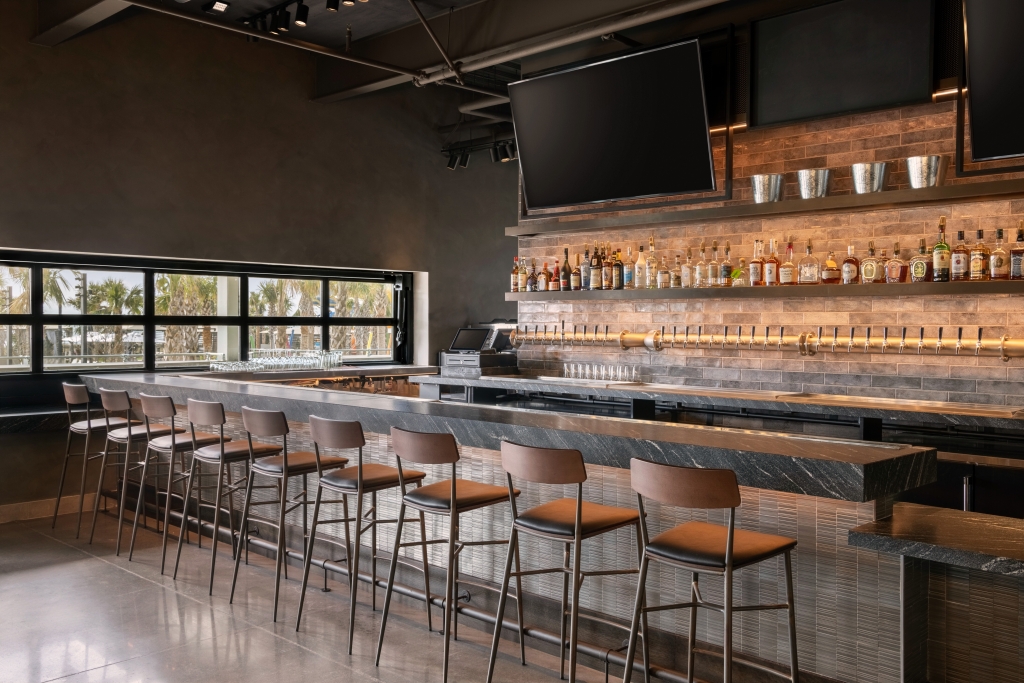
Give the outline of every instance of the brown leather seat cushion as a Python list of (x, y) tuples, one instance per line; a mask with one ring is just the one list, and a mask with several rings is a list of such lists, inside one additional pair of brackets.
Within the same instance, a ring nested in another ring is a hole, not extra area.
[[(180, 435), (176, 434), (173, 438), (173, 446), (176, 451), (187, 451), (192, 450), (193, 446), (192, 434), (189, 432)], [(195, 431), (195, 444), (200, 447), (218, 443), (220, 438), (217, 434)], [(149, 446), (153, 449), (158, 450), (169, 451), (172, 447), (172, 435), (168, 435), (150, 439)], [(225, 437), (226, 440), (231, 437)]]
[[(169, 425), (157, 424), (151, 424), (150, 429), (151, 436), (155, 438), (171, 434), (171, 429)], [(128, 438), (128, 427), (112, 430), (107, 434), (110, 439), (124, 441)], [(144, 427), (131, 427), (131, 436), (133, 440), (139, 439), (146, 440), (146, 431)], [(174, 428), (175, 433), (184, 433), (185, 429), (178, 427)]]
[[(508, 499), (508, 488), (468, 480), (456, 479), (456, 507), (459, 512), (496, 504)], [(405, 495), (404, 499), (407, 504), (416, 508), (431, 511), (446, 512), (450, 511), (451, 479), (442, 481), (415, 489)], [(520, 491), (516, 490), (514, 494), (518, 495)]]
[[(677, 526), (653, 538), (647, 546), (647, 552), (653, 555), (689, 565), (719, 569), (724, 569), (727, 538), (727, 527), (700, 522), (689, 522)], [(736, 529), (734, 533), (733, 566), (737, 568), (770, 558), (796, 546), (797, 541), (786, 537)]]
[[(224, 457), (227, 462), (243, 460), (249, 457), (249, 447), (248, 440), (228, 441), (224, 445)], [(221, 448), (219, 444), (215, 443), (211, 445), (201, 447), (194, 452), (194, 456), (208, 462), (219, 462), (221, 458)], [(252, 446), (255, 457), (264, 457), (273, 455), (281, 451), (283, 447), (272, 444), (260, 443), (253, 441)]]
[[(365, 463), (363, 467), (363, 491), (379, 490), (399, 486), (398, 468), (375, 463)], [(325, 474), (320, 481), (324, 485), (338, 490), (356, 492), (357, 488), (358, 467), (349, 467), (342, 469), (337, 469)], [(403, 469), (403, 475), (406, 483), (414, 483), (421, 480), (426, 476), (425, 472)]]
[[(516, 528), (548, 535), (562, 536), (572, 539), (575, 533), (576, 503), (575, 498), (563, 498), (537, 506), (520, 514), (515, 522)], [(603, 533), (639, 521), (639, 514), (637, 510), (604, 505), (582, 501), (581, 518), (583, 538)]]
[[(88, 431), (105, 430), (107, 427), (107, 420), (101, 419), (92, 419), (85, 421), (78, 421), (71, 424), (70, 429), (75, 432), (84, 434)], [(121, 417), (109, 417), (109, 424), (111, 428), (125, 427), (128, 423), (126, 419)], [(133, 419), (130, 424), (137, 425), (142, 423)]]
[[(315, 453), (307, 451), (288, 452), (288, 468), (289, 476), (296, 474), (305, 474), (317, 471)], [(263, 474), (280, 477), (283, 473), (284, 461), (284, 455), (277, 455), (258, 459), (253, 464), (254, 469)], [(322, 469), (332, 469), (343, 466), (349, 461), (346, 457), (321, 455), (320, 461)]]

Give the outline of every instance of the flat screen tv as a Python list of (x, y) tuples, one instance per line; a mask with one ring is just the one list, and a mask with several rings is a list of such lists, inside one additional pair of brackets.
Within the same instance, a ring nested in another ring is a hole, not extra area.
[(509, 88), (525, 201), (528, 209), (571, 206), (642, 197), (654, 197), (715, 190), (715, 182), (698, 41), (691, 40), (515, 82)]
[(771, 125), (930, 101), (932, 93), (932, 70), (933, 0), (844, 0), (755, 22), (752, 27), (752, 46), (750, 123), (756, 126)]
[(967, 83), (972, 159), (976, 161), (997, 159), (1024, 155), (1024, 128), (1017, 123), (1017, 118), (1024, 107), (1024, 89), (1021, 84), (1024, 71), (1024, 52), (1021, 48), (1021, 31), (1024, 26), (1024, 0), (966, 0), (965, 5)]

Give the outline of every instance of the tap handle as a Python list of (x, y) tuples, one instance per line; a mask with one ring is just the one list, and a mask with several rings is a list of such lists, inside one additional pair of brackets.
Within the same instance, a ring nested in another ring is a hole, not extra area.
[(684, 340), (683, 344), (684, 348), (686, 347), (689, 341), (689, 326), (685, 326), (684, 329)]
[(851, 345), (853, 344), (854, 338), (855, 328), (851, 326), (850, 331), (849, 340), (849, 344)]
[(919, 344), (923, 344), (924, 334), (924, 327), (920, 327), (919, 340)]
[(838, 329), (838, 327), (834, 327), (833, 330), (833, 342), (832, 340), (833, 347), (836, 345)]
[(737, 337), (736, 345), (738, 349), (739, 345), (742, 341), (742, 326), (737, 326)]
[(608, 337), (609, 325), (605, 325), (604, 332), (604, 337), (603, 341), (607, 343)]
[(695, 346), (699, 348), (699, 345), (701, 341), (702, 333), (702, 326), (698, 326), (697, 337)]
[(819, 344), (821, 339), (823, 329), (820, 325), (817, 329), (817, 335), (816, 339)]
[(978, 337), (977, 344), (979, 347), (982, 343), (983, 333), (983, 328), (979, 327), (978, 332)]
[(887, 339), (888, 335), (887, 327), (883, 327), (883, 344), (887, 343)]
[(674, 345), (676, 342), (677, 326), (673, 326), (672, 337), (671, 347), (674, 348)]
[(958, 329), (958, 334), (957, 341), (958, 345), (962, 343), (963, 329), (964, 328), (960, 327)]
[(768, 342), (769, 336), (769, 328), (767, 325), (765, 328), (765, 335), (764, 340), (765, 338), (765, 344), (769, 343)]
[(871, 332), (871, 328), (869, 327), (867, 328), (866, 329), (866, 344), (870, 344)]
[(728, 326), (724, 326), (724, 334), (722, 344), (722, 348), (724, 348), (728, 340)]
[(780, 349), (783, 344), (784, 338), (784, 326), (780, 326), (779, 343)]
[(905, 343), (907, 332), (907, 328), (903, 326), (902, 330), (901, 345), (904, 345)]

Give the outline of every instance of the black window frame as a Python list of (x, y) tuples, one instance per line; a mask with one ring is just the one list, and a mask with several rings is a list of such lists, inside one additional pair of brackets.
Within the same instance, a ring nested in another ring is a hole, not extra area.
[[(412, 272), (386, 270), (370, 270), (243, 262), (218, 262), (199, 260), (0, 249), (0, 265), (31, 269), (30, 314), (0, 314), (0, 324), (30, 326), (31, 367), (29, 371), (0, 373), (0, 381), (36, 376), (57, 377), (64, 375), (139, 372), (204, 372), (209, 368), (190, 365), (156, 364), (156, 327), (172, 325), (213, 325), (239, 328), (239, 359), (249, 359), (249, 328), (256, 326), (294, 326), (300, 324), (321, 327), (321, 350), (330, 351), (330, 328), (357, 326), (392, 327), (392, 359), (345, 359), (346, 365), (375, 365), (412, 364)], [(144, 309), (141, 315), (67, 314), (43, 313), (43, 270), (49, 268), (142, 272), (144, 285)], [(129, 368), (110, 368), (100, 364), (83, 364), (73, 367), (44, 369), (44, 326), (55, 324), (91, 326), (96, 325), (141, 325), (144, 332), (144, 360), (142, 365)], [(155, 277), (158, 272), (239, 277), (239, 315), (156, 315), (155, 310)], [(249, 277), (313, 280), (321, 281), (321, 310), (319, 316), (249, 316)], [(394, 287), (392, 316), (383, 318), (331, 317), (329, 302), (329, 282), (338, 280), (391, 283)]]

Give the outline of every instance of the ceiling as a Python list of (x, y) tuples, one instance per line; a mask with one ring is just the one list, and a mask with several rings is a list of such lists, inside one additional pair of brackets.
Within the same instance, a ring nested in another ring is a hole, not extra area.
[[(344, 48), (347, 25), (352, 27), (352, 40), (360, 40), (419, 23), (418, 19), (408, 0), (358, 0), (353, 7), (341, 5), (338, 12), (326, 10), (325, 0), (304, 0), (309, 7), (308, 25), (303, 28), (292, 25), (288, 37), (338, 49)], [(282, 0), (227, 0), (230, 4), (228, 10), (216, 18), (224, 21), (241, 21), (255, 14), (280, 5)], [(421, 12), (429, 19), (446, 15), (450, 9), (469, 5), (481, 0), (416, 0)], [(164, 4), (176, 9), (202, 14), (202, 7), (207, 0), (160, 0)], [(440, 40), (445, 42), (444, 23), (434, 26)], [(294, 5), (288, 8), (294, 20), (295, 12)]]

